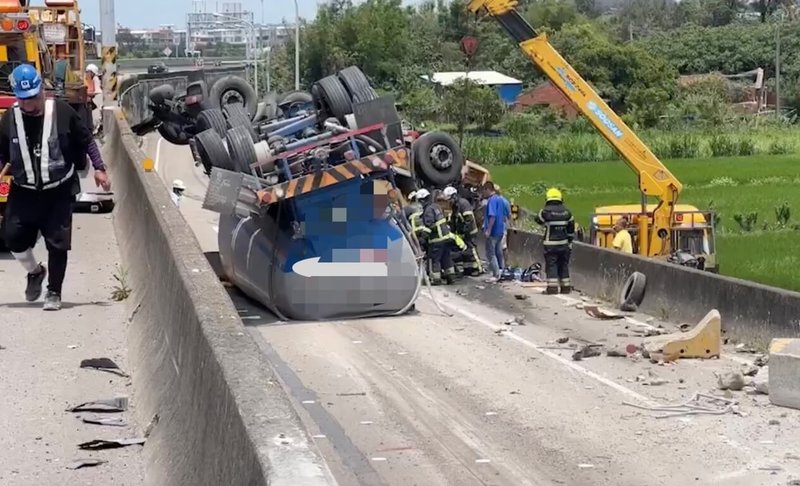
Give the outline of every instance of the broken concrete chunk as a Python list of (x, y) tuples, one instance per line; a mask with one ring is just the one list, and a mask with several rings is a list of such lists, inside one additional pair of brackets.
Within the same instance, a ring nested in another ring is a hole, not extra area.
[(752, 384), (754, 388), (757, 393), (762, 394), (769, 395), (769, 366), (764, 367), (760, 368), (758, 372), (753, 379)]
[(800, 339), (796, 338), (772, 339), (769, 350), (769, 361), (768, 382), (770, 401), (773, 405), (781, 406), (800, 410), (800, 361)]
[(758, 366), (752, 365), (743, 365), (742, 370), (742, 374), (745, 376), (753, 377), (757, 374), (760, 368)]
[(718, 388), (721, 390), (726, 390), (739, 391), (743, 389), (745, 385), (744, 377), (740, 371), (728, 371), (716, 376), (718, 379)]
[(768, 365), (769, 357), (768, 355), (760, 355), (756, 357), (754, 361), (754, 365), (761, 367)]
[(627, 351), (623, 349), (609, 349), (606, 354), (610, 357), (627, 357), (628, 355)]
[(561, 337), (556, 339), (556, 343), (561, 344), (567, 343), (569, 341), (569, 337), (564, 336), (566, 337)]
[(624, 315), (605, 309), (601, 308), (598, 306), (585, 306), (584, 311), (590, 316), (597, 319), (607, 320), (622, 319), (624, 318)]
[(572, 359), (576, 361), (582, 360), (583, 358), (596, 357), (601, 355), (601, 351), (600, 346), (596, 345), (586, 345), (572, 355)]
[(662, 353), (665, 361), (672, 361), (679, 358), (706, 358), (719, 357), (721, 353), (721, 318), (718, 310), (712, 310), (691, 330), (684, 333), (680, 332), (646, 339), (643, 344), (644, 351), (649, 354)]

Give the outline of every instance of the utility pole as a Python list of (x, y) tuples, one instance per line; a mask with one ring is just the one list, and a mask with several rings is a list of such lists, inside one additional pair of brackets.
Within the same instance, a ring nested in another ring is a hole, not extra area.
[(295, 29), (295, 90), (299, 91), (300, 87), (300, 75), (299, 70), (300, 62), (299, 64), (300, 44), (299, 32), (300, 26), (299, 9), (297, 0), (294, 0), (295, 9), (296, 13), (295, 24), (296, 22)]
[(103, 85), (104, 99), (104, 105), (116, 104), (118, 100), (117, 50), (116, 33), (116, 25), (114, 9), (114, 0), (100, 0), (100, 13), (102, 36), (102, 53), (104, 81)]
[(783, 18), (783, 12), (781, 12), (781, 17), (777, 24), (776, 33), (776, 57), (775, 61), (776, 69), (776, 118), (780, 120), (780, 67), (781, 29)]

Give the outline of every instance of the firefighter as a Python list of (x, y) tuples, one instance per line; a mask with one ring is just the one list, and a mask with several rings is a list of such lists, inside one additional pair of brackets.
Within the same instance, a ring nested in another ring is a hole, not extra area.
[(460, 237), (466, 247), (462, 251), (463, 273), (469, 276), (475, 276), (482, 274), (482, 268), (475, 244), (475, 239), (478, 234), (478, 230), (472, 205), (466, 198), (460, 196), (457, 189), (450, 186), (444, 189), (444, 196), (451, 204), (451, 230)]
[(429, 231), (428, 249), (427, 253), (430, 264), (430, 279), (432, 285), (441, 285), (443, 278), (449, 284), (455, 283), (455, 270), (452, 263), (450, 247), (452, 243), (451, 232), (443, 211), (433, 199), (429, 191), (421, 188), (417, 193), (417, 198), (421, 203), (423, 208), (422, 223)]
[(547, 287), (546, 294), (558, 294), (560, 289), (561, 294), (570, 294), (572, 289), (569, 272), (569, 265), (572, 243), (575, 231), (575, 224), (573, 216), (569, 209), (564, 206), (561, 192), (556, 188), (547, 189), (545, 206), (534, 218), (538, 224), (545, 226), (545, 233), (543, 242), (544, 250)]

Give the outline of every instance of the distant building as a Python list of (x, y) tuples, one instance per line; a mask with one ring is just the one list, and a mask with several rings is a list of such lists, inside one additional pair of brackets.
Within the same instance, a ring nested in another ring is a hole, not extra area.
[(571, 101), (558, 89), (551, 82), (547, 81), (527, 91), (518, 97), (514, 106), (514, 111), (523, 111), (527, 108), (533, 106), (546, 106), (559, 111), (568, 119), (576, 119), (580, 114)]
[(489, 86), (494, 87), (502, 101), (508, 105), (514, 104), (522, 89), (522, 81), (510, 77), (495, 71), (471, 71), (469, 72), (442, 72), (434, 73), (431, 80), (428, 76), (422, 76), (423, 79), (430, 81), (441, 86), (448, 86), (460, 79), (466, 78), (475, 83), (484, 86)]

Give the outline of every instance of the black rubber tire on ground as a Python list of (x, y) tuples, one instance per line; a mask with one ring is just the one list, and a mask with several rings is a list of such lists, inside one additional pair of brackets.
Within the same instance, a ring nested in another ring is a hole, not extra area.
[[(427, 132), (412, 143), (412, 159), (415, 170), (429, 184), (439, 189), (456, 183), (460, 180), (464, 162), (464, 158), (460, 148), (455, 140), (448, 134), (441, 132)], [(443, 162), (447, 166), (440, 166)]]
[(167, 125), (165, 123), (161, 123), (157, 129), (158, 133), (168, 142), (172, 144), (181, 146), (184, 145), (188, 145), (190, 137), (185, 131), (181, 130), (177, 130), (177, 133), (167, 129)]
[(253, 125), (243, 106), (239, 104), (228, 104), (224, 109), (227, 119), (229, 128), (242, 127), (246, 127), (249, 133), (251, 138), (254, 143), (259, 141), (258, 135), (253, 127)]
[(222, 137), (226, 136), (228, 127), (225, 115), (222, 110), (215, 108), (204, 110), (197, 116), (196, 124), (198, 133), (209, 129), (213, 129)]
[(646, 276), (642, 273), (638, 272), (634, 272), (626, 281), (621, 290), (619, 302), (621, 307), (631, 308), (631, 306), (639, 307), (644, 299), (646, 287)]
[(238, 171), (248, 174), (254, 173), (250, 165), (256, 162), (257, 157), (254, 145), (247, 128), (242, 126), (238, 126), (230, 129), (226, 137), (228, 149), (230, 153), (232, 161)]
[(238, 170), (225, 147), (223, 140), (214, 129), (208, 129), (198, 134), (195, 138), (195, 147), (201, 162), (207, 174), (210, 174), (212, 167), (233, 171), (238, 171)]
[(312, 89), (312, 94), (314, 97), (314, 104), (318, 112), (322, 114), (321, 119), (325, 119), (329, 117), (334, 117), (343, 125), (347, 126), (346, 116), (352, 113), (352, 103), (349, 95), (344, 86), (336, 76), (328, 76), (319, 80)]
[(208, 95), (213, 108), (224, 109), (225, 105), (237, 102), (243, 104), (251, 122), (256, 113), (258, 105), (258, 98), (254, 89), (243, 79), (236, 76), (230, 75), (220, 79), (213, 84)]
[(353, 103), (359, 103), (373, 100), (379, 97), (377, 93), (371, 85), (365, 74), (356, 66), (351, 66), (341, 70), (338, 74), (338, 78), (345, 87), (350, 96)]

